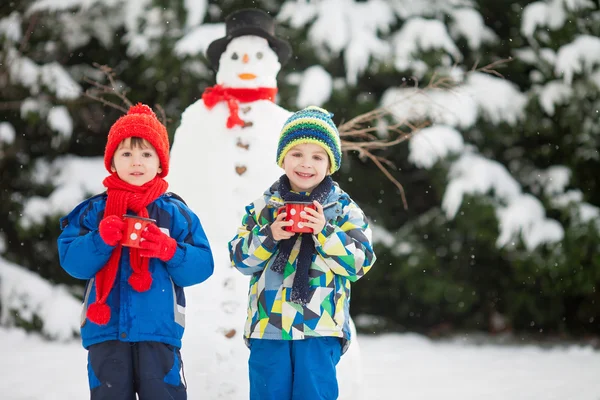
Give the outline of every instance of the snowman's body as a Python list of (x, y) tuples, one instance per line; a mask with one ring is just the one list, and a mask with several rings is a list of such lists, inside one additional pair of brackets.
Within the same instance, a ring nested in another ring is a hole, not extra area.
[[(231, 266), (227, 244), (235, 235), (245, 211), (245, 206), (255, 200), (284, 173), (276, 164), (276, 150), (281, 128), (292, 113), (267, 100), (260, 100), (239, 104), (239, 115), (245, 125), (227, 128), (226, 123), (230, 113), (225, 101), (209, 109), (201, 99), (184, 110), (180, 125), (176, 132), (171, 154), (169, 181), (170, 190), (181, 196), (199, 216), (212, 248), (215, 264), (214, 275), (202, 284), (186, 289), (187, 305), (187, 322), (183, 353), (190, 398), (231, 399), (248, 399), (248, 350), (242, 338), (247, 309), (248, 278)], [(221, 57), (217, 83), (226, 87), (276, 87), (276, 76), (280, 67), (276, 56), (265, 39), (254, 36), (245, 36), (233, 39)], [(354, 342), (338, 366), (338, 379), (340, 383), (340, 399), (358, 399), (360, 372), (358, 344)], [(242, 79), (238, 76), (255, 75), (255, 79)]]

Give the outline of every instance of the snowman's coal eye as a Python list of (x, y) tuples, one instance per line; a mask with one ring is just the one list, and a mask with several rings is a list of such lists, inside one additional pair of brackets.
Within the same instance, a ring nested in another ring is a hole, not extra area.
[(257, 52), (256, 57), (256, 58), (260, 60), (261, 59), (263, 58), (263, 53), (261, 52)]
[(237, 60), (239, 57), (237, 53), (235, 52), (231, 55), (231, 59), (233, 60)]

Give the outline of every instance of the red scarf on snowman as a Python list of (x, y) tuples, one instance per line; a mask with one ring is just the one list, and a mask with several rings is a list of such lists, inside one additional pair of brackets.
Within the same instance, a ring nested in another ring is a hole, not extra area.
[(208, 109), (212, 109), (217, 104), (222, 101), (226, 101), (230, 114), (227, 120), (226, 126), (230, 129), (237, 125), (244, 126), (244, 121), (238, 116), (239, 107), (239, 103), (247, 103), (259, 100), (269, 100), (274, 102), (278, 89), (262, 87), (256, 88), (230, 88), (220, 85), (216, 85), (206, 88), (201, 98)]

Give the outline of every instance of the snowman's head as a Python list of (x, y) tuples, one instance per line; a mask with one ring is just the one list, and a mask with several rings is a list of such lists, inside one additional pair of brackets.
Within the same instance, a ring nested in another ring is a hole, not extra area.
[(227, 45), (226, 49), (221, 55), (219, 61), (219, 67), (216, 77), (217, 84), (227, 87), (238, 88), (255, 88), (262, 87), (277, 88), (277, 83), (276, 78), (281, 66), (277, 55), (269, 45), (267, 40), (258, 36), (241, 36), (234, 39)]

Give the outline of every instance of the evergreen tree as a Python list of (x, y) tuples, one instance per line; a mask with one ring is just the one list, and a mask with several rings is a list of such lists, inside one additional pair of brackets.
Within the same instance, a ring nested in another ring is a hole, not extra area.
[[(173, 136), (183, 110), (199, 98), (204, 88), (215, 82), (203, 52), (210, 42), (224, 33), (223, 17), (242, 7), (260, 7), (278, 19), (278, 35), (292, 42), (294, 57), (279, 75), (279, 103), (290, 111), (314, 103), (332, 110), (338, 124), (379, 107), (389, 107), (394, 117), (373, 123), (381, 127), (399, 122), (407, 133), (411, 124), (430, 124), (406, 143), (377, 152), (396, 164), (391, 174), (404, 185), (409, 207), (405, 211), (398, 190), (373, 163), (348, 153), (336, 178), (373, 220), (378, 265), (353, 291), (353, 312), (379, 314), (412, 330), (432, 330), (444, 327), (497, 330), (509, 327), (538, 331), (598, 332), (597, 289), (600, 271), (597, 256), (600, 191), (593, 175), (598, 165), (600, 66), (600, 8), (597, 0), (516, 1), (508, 8), (504, 2), (459, 0), (366, 0), (287, 1), (281, 5), (271, 1), (181, 1), (147, 0), (133, 3), (111, 0), (87, 1), (29, 0), (0, 5), (0, 116), (0, 215), (7, 215), (0, 226), (0, 256), (57, 283), (75, 284), (58, 266), (56, 250), (58, 219), (86, 196), (101, 191), (102, 167), (94, 177), (76, 177), (78, 163), (97, 162), (102, 155), (108, 128), (124, 112), (83, 95), (94, 83), (110, 84), (96, 64), (111, 66), (117, 79), (115, 88), (133, 102), (143, 102), (164, 110), (169, 131)], [(514, 61), (487, 69), (481, 67), (510, 57)], [(124, 106), (119, 96), (108, 97), (111, 102)]]

